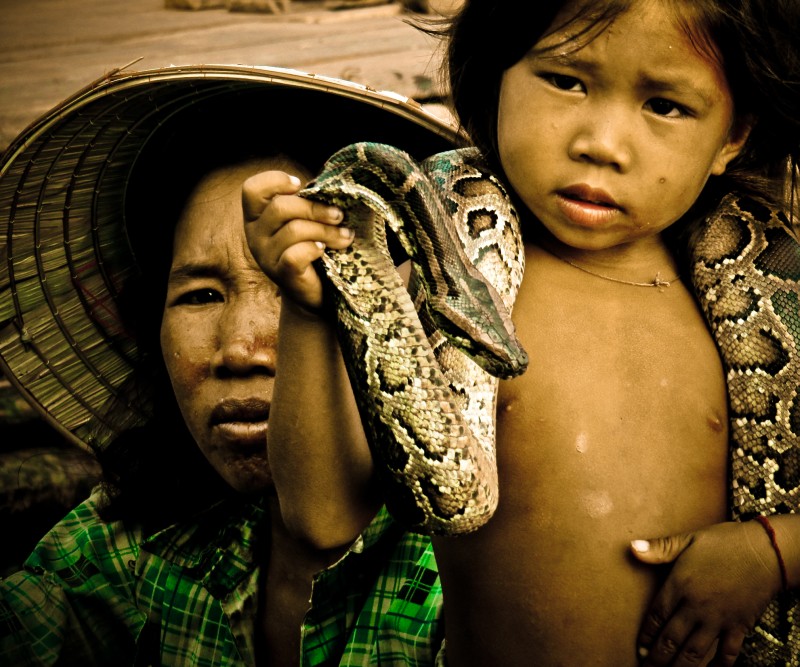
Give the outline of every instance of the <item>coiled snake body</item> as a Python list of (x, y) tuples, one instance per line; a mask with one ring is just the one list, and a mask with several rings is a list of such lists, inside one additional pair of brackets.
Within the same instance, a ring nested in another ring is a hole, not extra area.
[[(345, 223), (357, 230), (353, 244), (344, 251), (327, 251), (322, 260), (331, 284), (343, 353), (362, 418), (379, 470), (385, 474), (387, 507), (411, 529), (434, 534), (459, 534), (479, 528), (493, 513), (498, 500), (494, 444), (494, 404), (498, 377), (511, 377), (524, 371), (528, 358), (516, 339), (509, 312), (522, 278), (524, 257), (517, 219), (498, 180), (472, 165), (478, 153), (461, 151), (437, 155), (420, 167), (403, 151), (385, 145), (362, 143), (347, 147), (329, 159), (321, 175), (303, 191), (304, 196), (337, 204), (347, 212)], [(387, 245), (386, 225), (394, 231), (413, 264), (408, 292), (396, 270)], [(495, 277), (494, 285), (482, 275), (481, 270)]]
[[(388, 473), (387, 504), (392, 513), (412, 529), (435, 534), (458, 534), (476, 529), (490, 517), (497, 503), (494, 416), (498, 376), (507, 378), (523, 371), (528, 360), (517, 342), (508, 316), (522, 278), (524, 258), (518, 220), (498, 179), (482, 170), (476, 150), (464, 149), (434, 156), (421, 164), (394, 148), (358, 143), (335, 154), (305, 195), (345, 207), (349, 225), (357, 227), (356, 240), (348, 251), (327, 251), (323, 262), (334, 296), (343, 352), (365, 426), (379, 466)], [(751, 199), (730, 194), (700, 226), (687, 248), (693, 289), (724, 362), (728, 382), (730, 431), (730, 513), (733, 520), (747, 520), (758, 514), (796, 512), (800, 495), (800, 250), (784, 216)], [(800, 665), (800, 602), (793, 591), (772, 602), (745, 643), (743, 664), (755, 666)], [(385, 223), (398, 233), (414, 266), (408, 294), (393, 267), (384, 238)], [(481, 271), (467, 279), (458, 265), (472, 264)]]
[[(789, 232), (786, 217), (753, 200), (732, 194), (725, 197), (715, 212), (704, 223), (689, 250), (694, 290), (722, 356), (727, 373), (730, 431), (730, 518), (745, 521), (755, 516), (796, 512), (800, 503), (800, 246)], [(800, 602), (796, 593), (785, 593), (771, 603), (745, 644), (746, 666), (800, 665)]]

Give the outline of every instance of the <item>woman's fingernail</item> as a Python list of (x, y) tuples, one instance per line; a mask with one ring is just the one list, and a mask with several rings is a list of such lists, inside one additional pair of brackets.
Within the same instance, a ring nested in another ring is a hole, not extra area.
[(633, 540), (631, 543), (633, 549), (638, 552), (643, 553), (649, 551), (649, 541), (645, 540)]
[(337, 222), (343, 219), (343, 214), (341, 210), (335, 207), (329, 207), (328, 212), (330, 218), (333, 222)]
[(301, 186), (301, 181), (298, 177), (293, 175), (289, 175), (289, 179), (292, 184), (293, 185), (297, 187)]
[(321, 250), (324, 250), (326, 246), (325, 245), (324, 243), (319, 241), (315, 241), (315, 245)]
[(353, 229), (346, 227), (340, 227), (339, 230), (340, 235), (344, 238), (350, 239), (354, 237), (355, 233)]

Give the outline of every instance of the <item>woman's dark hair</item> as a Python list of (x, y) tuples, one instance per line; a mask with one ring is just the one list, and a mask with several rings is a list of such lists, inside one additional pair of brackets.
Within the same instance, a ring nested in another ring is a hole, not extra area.
[[(717, 178), (712, 187), (722, 192), (736, 189), (777, 201), (785, 200), (790, 178), (792, 193), (800, 154), (800, 4), (795, 0), (662, 0), (672, 3), (688, 34), (699, 50), (718, 59), (726, 73), (739, 122), (753, 122), (753, 129), (740, 155), (730, 164), (725, 176)], [(570, 17), (558, 29), (580, 22), (581, 29), (573, 40), (578, 49), (629, 7), (633, 0), (580, 1), (548, 0), (526, 3), (509, 0), (467, 0), (465, 5), (442, 32), (449, 39), (446, 65), (454, 107), (462, 124), (494, 170), (502, 174), (497, 145), (497, 119), (500, 85), (504, 71), (517, 62), (546, 34), (563, 9), (570, 8)]]

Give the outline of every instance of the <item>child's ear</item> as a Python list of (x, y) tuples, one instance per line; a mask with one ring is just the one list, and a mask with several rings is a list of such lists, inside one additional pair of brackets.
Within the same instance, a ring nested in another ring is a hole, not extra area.
[(753, 126), (753, 120), (749, 115), (735, 120), (726, 142), (720, 149), (712, 166), (711, 174), (717, 176), (722, 175), (725, 171), (728, 165), (741, 151), (748, 138)]

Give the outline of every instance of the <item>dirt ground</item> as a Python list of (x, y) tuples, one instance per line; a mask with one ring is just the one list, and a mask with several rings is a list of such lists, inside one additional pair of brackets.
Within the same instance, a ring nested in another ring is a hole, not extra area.
[(223, 8), (192, 11), (165, 8), (165, 0), (3, 0), (0, 4), (0, 151), (30, 122), (75, 91), (112, 70), (139, 59), (132, 67), (140, 69), (183, 64), (241, 64), (281, 66), (356, 81), (378, 89), (387, 89), (423, 101), (441, 97), (442, 89), (438, 72), (440, 63), (438, 41), (408, 23), (420, 14), (406, 13), (399, 1), (334, 10), (330, 2), (293, 0), (288, 13), (277, 15), (269, 13), (230, 11)]

